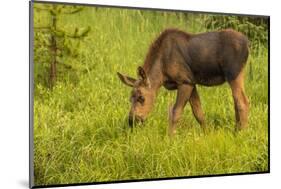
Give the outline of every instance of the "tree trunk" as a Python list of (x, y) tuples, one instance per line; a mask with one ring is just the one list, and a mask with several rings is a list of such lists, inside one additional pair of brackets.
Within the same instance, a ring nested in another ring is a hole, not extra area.
[[(52, 61), (50, 65), (50, 69), (49, 84), (51, 89), (54, 85), (56, 80), (57, 67), (56, 69), (57, 60), (56, 57), (57, 59), (57, 49), (56, 38), (54, 34), (52, 34), (51, 39), (51, 51)], [(56, 17), (54, 14), (52, 17), (52, 23), (53, 29), (55, 32), (56, 28)]]

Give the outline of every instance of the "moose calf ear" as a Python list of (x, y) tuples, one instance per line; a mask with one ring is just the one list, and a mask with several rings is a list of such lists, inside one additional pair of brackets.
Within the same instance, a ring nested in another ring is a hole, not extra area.
[(117, 73), (117, 74), (119, 78), (124, 84), (129, 86), (132, 87), (133, 87), (136, 80), (137, 79), (134, 79), (130, 77), (124, 75), (118, 72)]
[(137, 73), (139, 77), (143, 80), (146, 80), (147, 77), (145, 72), (143, 68), (140, 66), (139, 66), (137, 70)]
[(149, 78), (147, 76), (144, 70), (141, 66), (139, 66), (137, 72), (138, 72), (138, 76), (142, 79), (143, 83), (150, 88), (151, 87)]

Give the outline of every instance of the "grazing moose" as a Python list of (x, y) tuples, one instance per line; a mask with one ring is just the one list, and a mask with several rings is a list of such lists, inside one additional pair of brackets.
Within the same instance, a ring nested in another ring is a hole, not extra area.
[(244, 76), (243, 72), (248, 56), (249, 51), (247, 37), (240, 33), (231, 29), (219, 31), (196, 34), (190, 34), (177, 29), (165, 29), (160, 35), (151, 45), (147, 55), (143, 66), (138, 68), (138, 79), (134, 79), (130, 77), (117, 73), (121, 81), (125, 84), (133, 88), (131, 98), (131, 109), (129, 113), (129, 125), (132, 125), (134, 121), (144, 121), (152, 108), (159, 89), (162, 86), (169, 90), (177, 90), (177, 96), (176, 101), (172, 109), (170, 109), (169, 123), (169, 134), (172, 135), (176, 132), (176, 124), (180, 117), (187, 102), (189, 101), (194, 115), (196, 119), (204, 129), (205, 121), (196, 85), (213, 86), (223, 84), (226, 80), (231, 88), (234, 101), (236, 120), (236, 128), (239, 130), (245, 128), (247, 124), (249, 108), (249, 103), (244, 91)]

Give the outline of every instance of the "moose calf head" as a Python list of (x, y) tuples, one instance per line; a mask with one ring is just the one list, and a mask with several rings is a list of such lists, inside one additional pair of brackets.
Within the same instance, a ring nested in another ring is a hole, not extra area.
[(133, 126), (134, 122), (142, 122), (146, 119), (148, 114), (151, 110), (152, 109), (155, 97), (155, 92), (152, 88), (150, 81), (147, 75), (142, 67), (138, 67), (137, 71), (138, 75), (138, 79), (136, 79), (123, 75), (118, 72), (117, 73), (118, 76), (123, 83), (133, 88), (130, 99), (131, 104), (131, 108), (129, 114), (129, 126)]

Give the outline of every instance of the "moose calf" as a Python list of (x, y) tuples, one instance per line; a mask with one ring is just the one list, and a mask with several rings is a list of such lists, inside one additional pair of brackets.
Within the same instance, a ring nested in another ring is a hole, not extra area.
[(196, 120), (203, 126), (205, 122), (204, 115), (202, 110), (199, 95), (195, 85), (214, 86), (228, 82), (231, 88), (234, 102), (237, 129), (239, 130), (247, 126), (249, 107), (249, 103), (244, 88), (244, 68), (247, 61), (249, 50), (247, 37), (240, 33), (231, 29), (219, 31), (196, 34), (190, 34), (177, 29), (165, 29), (151, 45), (145, 59), (143, 66), (137, 67), (138, 79), (134, 79), (130, 77), (117, 73), (121, 81), (125, 84), (133, 88), (131, 98), (131, 108), (129, 114), (129, 125), (133, 125), (133, 121), (142, 122), (147, 118), (148, 113), (152, 110), (158, 90), (162, 86), (169, 90), (177, 90), (177, 96), (176, 101), (170, 113), (169, 120), (169, 134), (172, 135), (176, 132), (176, 124), (180, 117), (187, 102), (189, 102)]

